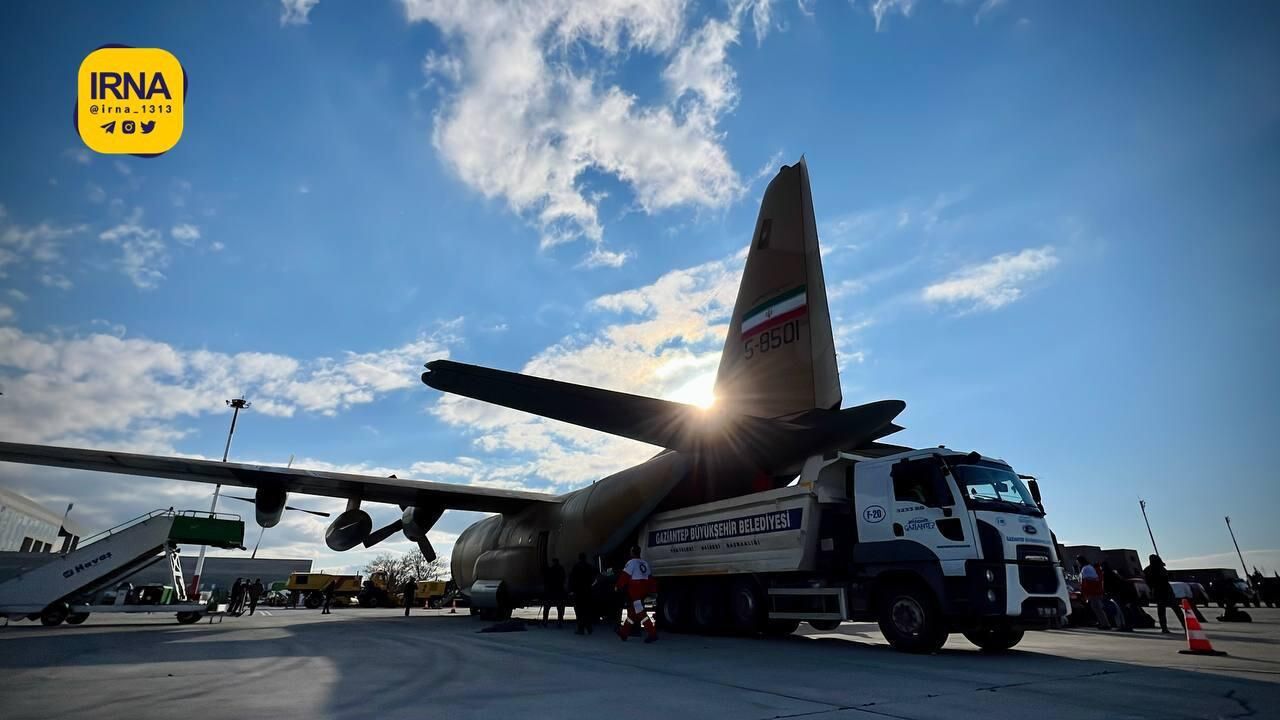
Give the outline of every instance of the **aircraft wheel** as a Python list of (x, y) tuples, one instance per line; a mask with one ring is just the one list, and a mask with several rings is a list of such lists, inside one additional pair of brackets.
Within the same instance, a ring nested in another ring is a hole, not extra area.
[(70, 612), (66, 603), (62, 602), (54, 602), (43, 609), (40, 615), (40, 620), (43, 626), (56, 626), (62, 624), (67, 618)]
[(714, 634), (722, 628), (724, 621), (723, 595), (719, 583), (714, 580), (702, 579), (695, 582), (693, 590), (692, 615), (692, 625), (697, 632), (704, 634)]
[(89, 618), (89, 613), (70, 613), (66, 618), (66, 623), (74, 625), (79, 625), (85, 622)]
[(735, 580), (731, 587), (729, 597), (729, 614), (733, 629), (737, 634), (751, 635), (759, 632), (767, 619), (763, 591), (754, 580), (748, 577)]
[(827, 632), (835, 630), (843, 623), (839, 620), (810, 620), (809, 625), (818, 631)]
[(684, 632), (690, 624), (691, 596), (688, 586), (682, 583), (670, 583), (668, 587), (659, 589), (658, 598), (658, 613), (659, 626), (663, 631), (676, 632)]
[(193, 624), (199, 621), (202, 615), (198, 612), (180, 612), (176, 614), (177, 622), (181, 624)]

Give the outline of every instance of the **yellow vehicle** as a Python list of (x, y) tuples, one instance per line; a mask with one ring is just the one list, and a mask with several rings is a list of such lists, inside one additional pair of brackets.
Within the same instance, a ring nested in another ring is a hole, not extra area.
[(440, 607), (441, 602), (447, 591), (447, 582), (442, 580), (422, 580), (416, 582), (416, 601), (425, 607)]
[(335, 581), (334, 600), (342, 604), (347, 604), (360, 593), (362, 586), (360, 575), (341, 575), (322, 573), (291, 573), (284, 590), (301, 593), (305, 607), (315, 609), (322, 606), (324, 598), (324, 590), (331, 581)]

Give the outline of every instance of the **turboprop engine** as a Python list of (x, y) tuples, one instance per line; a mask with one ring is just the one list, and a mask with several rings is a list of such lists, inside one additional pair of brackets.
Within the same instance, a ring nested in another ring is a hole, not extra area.
[(287, 492), (275, 488), (261, 487), (256, 490), (254, 501), (256, 522), (263, 528), (271, 528), (278, 524), (286, 508), (287, 498)]
[(366, 540), (372, 530), (372, 520), (368, 513), (360, 509), (356, 503), (348, 505), (348, 509), (338, 515), (325, 531), (325, 540), (328, 547), (335, 551), (346, 551)]

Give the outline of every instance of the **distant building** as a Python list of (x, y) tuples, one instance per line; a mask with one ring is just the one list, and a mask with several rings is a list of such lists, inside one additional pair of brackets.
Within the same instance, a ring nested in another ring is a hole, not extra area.
[(76, 548), (82, 533), (78, 526), (66, 519), (71, 506), (61, 513), (53, 511), (26, 497), (5, 488), (0, 488), (0, 551), (33, 552), (40, 553), (67, 552)]

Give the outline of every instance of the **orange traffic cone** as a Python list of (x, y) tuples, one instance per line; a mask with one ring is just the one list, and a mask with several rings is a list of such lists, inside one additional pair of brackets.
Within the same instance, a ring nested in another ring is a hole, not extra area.
[(1226, 652), (1214, 650), (1211, 644), (1196, 617), (1189, 601), (1185, 597), (1182, 601), (1185, 629), (1189, 649), (1178, 651), (1182, 654), (1226, 656)]

